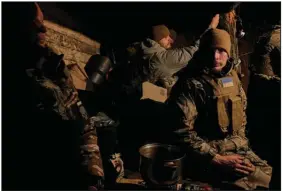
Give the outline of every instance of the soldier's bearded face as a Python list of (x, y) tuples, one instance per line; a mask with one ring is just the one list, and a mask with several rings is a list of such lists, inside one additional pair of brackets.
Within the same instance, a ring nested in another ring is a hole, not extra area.
[(172, 38), (168, 35), (167, 37), (163, 38), (158, 42), (162, 47), (166, 49), (170, 49), (173, 43), (174, 42)]
[(216, 48), (218, 49), (214, 49), (214, 59), (212, 69), (212, 71), (217, 73), (220, 72), (221, 72), (222, 68), (226, 66), (227, 60), (228, 62), (229, 57), (227, 53), (224, 49), (220, 49)]

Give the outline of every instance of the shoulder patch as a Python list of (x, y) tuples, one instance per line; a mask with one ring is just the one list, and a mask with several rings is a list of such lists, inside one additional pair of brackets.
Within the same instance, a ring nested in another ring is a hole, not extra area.
[(232, 77), (226, 77), (219, 79), (219, 81), (220, 85), (221, 84), (223, 88), (229, 87), (233, 87), (234, 86), (233, 79)]

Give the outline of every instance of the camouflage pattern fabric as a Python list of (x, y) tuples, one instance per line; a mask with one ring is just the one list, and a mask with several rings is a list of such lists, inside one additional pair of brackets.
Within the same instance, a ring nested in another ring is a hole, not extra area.
[(262, 74), (269, 76), (275, 76), (273, 75), (281, 76), (281, 49), (280, 36), (281, 26), (277, 25), (272, 27), (273, 28), (269, 30), (260, 35), (256, 44), (255, 45), (254, 53), (252, 55), (251, 62), (252, 60), (250, 67), (253, 73)]
[[(223, 133), (220, 129), (217, 119), (217, 110), (212, 89), (204, 78), (200, 76), (188, 79), (182, 83), (179, 82), (178, 86), (173, 90), (170, 99), (168, 103), (171, 108), (175, 108), (176, 113), (179, 112), (178, 118), (181, 119), (180, 127), (175, 131), (179, 138), (181, 143), (185, 144), (189, 150), (191, 160), (191, 168), (197, 168), (196, 172), (203, 172), (202, 176), (205, 174), (209, 174), (210, 164), (211, 159), (217, 154), (227, 155), (228, 154), (239, 154), (245, 157), (256, 166), (256, 170), (255, 174), (239, 179), (241, 178), (231, 181), (235, 184), (245, 189), (254, 189), (258, 186), (268, 187), (271, 175), (272, 169), (268, 164), (252, 152), (250, 148), (245, 133), (246, 123), (246, 115), (244, 115), (241, 127), (234, 133)], [(240, 94), (243, 106), (243, 113), (245, 114), (247, 103), (246, 96), (240, 84), (239, 87), (234, 87), (239, 89)], [(223, 176), (223, 178), (227, 178), (229, 176)], [(211, 172), (216, 172), (215, 169)], [(196, 165), (198, 163), (201, 165)], [(230, 74), (225, 75), (229, 76)]]
[(89, 118), (89, 124), (86, 125), (83, 132), (82, 139), (81, 153), (83, 158), (82, 161), (82, 165), (87, 169), (88, 173), (95, 176), (104, 177), (104, 173), (102, 164), (102, 160), (100, 154), (100, 149), (98, 145), (98, 139), (96, 131), (96, 127), (94, 123), (93, 122), (93, 118)]
[(172, 88), (174, 86), (178, 79), (178, 76), (175, 76), (175, 75), (171, 77), (163, 78), (159, 79), (159, 82), (157, 84), (167, 89), (167, 96), (169, 96)]
[[(67, 68), (62, 60), (63, 56), (61, 55), (59, 56), (48, 50), (48, 54), (41, 58), (37, 64), (36, 68), (31, 68), (26, 70), (27, 75), (28, 75), (33, 83), (35, 91), (38, 95), (37, 106), (40, 110), (43, 110), (55, 113), (58, 116), (64, 121), (69, 121), (75, 123), (75, 121), (81, 121), (84, 127), (75, 127), (82, 130), (85, 129), (92, 129), (92, 133), (87, 140), (83, 139), (82, 141), (83, 147), (82, 145), (81, 149), (83, 156), (86, 150), (91, 153), (88, 157), (91, 161), (91, 165), (89, 162), (87, 165), (88, 171), (93, 175), (97, 177), (96, 179), (97, 181), (102, 178), (104, 174), (103, 171), (102, 162), (99, 149), (97, 142), (96, 128), (89, 117), (81, 101), (76, 97), (75, 102), (70, 105), (66, 105), (66, 102), (73, 96), (77, 97), (78, 94), (73, 84), (71, 76), (69, 73)], [(83, 164), (87, 164), (87, 161), (84, 161)], [(78, 133), (77, 137), (81, 136)]]
[[(117, 182), (124, 176), (124, 169), (123, 162), (121, 158), (121, 153), (115, 153), (116, 141), (109, 140), (108, 145), (105, 145), (105, 141), (99, 141), (98, 137), (102, 139), (114, 138), (106, 136), (101, 133), (105, 128), (109, 128), (116, 127), (117, 123), (116, 123), (106, 115), (100, 112), (95, 116), (89, 117), (89, 123), (84, 127), (82, 138), (83, 144), (81, 147), (81, 153), (83, 157), (83, 164), (91, 175), (103, 177), (104, 183), (109, 184)], [(101, 167), (103, 162), (103, 168)]]

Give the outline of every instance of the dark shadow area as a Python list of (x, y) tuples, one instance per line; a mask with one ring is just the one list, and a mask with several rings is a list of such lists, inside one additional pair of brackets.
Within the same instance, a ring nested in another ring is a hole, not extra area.
[[(4, 189), (20, 190), (22, 188), (38, 188), (42, 185), (46, 185), (45, 189), (80, 189), (81, 185), (76, 185), (77, 175), (80, 170), (76, 156), (79, 152), (77, 135), (81, 133), (82, 123), (70, 124), (48, 113), (44, 117), (29, 106), (36, 103), (38, 98), (29, 85), (30, 81), (26, 77), (25, 69), (38, 61), (37, 55), (45, 54), (45, 52), (35, 51), (34, 47), (25, 46), (27, 37), (24, 32), (25, 22), (33, 15), (24, 13), (31, 7), (13, 7), (13, 3), (3, 3), (2, 10), (2, 125), (3, 177), (2, 181)], [(148, 35), (152, 25), (164, 24), (178, 32), (197, 34), (206, 28), (213, 14), (231, 9), (232, 3), (206, 3), (184, 2), (180, 3), (166, 2), (161, 3), (153, 2), (149, 3), (85, 2), (40, 2), (46, 19), (86, 35), (96, 41), (115, 49), (118, 54), (117, 60), (124, 60), (125, 56), (123, 51), (128, 44), (142, 39)], [(125, 168), (138, 172), (140, 156), (138, 150), (143, 144), (151, 142), (168, 142), (167, 138), (170, 124), (170, 114), (164, 104), (148, 100), (131, 99), (117, 90), (122, 87), (115, 89), (107, 88), (100, 94), (79, 91), (79, 96), (90, 116), (94, 115), (103, 110), (113, 119), (119, 121), (119, 126), (115, 129), (106, 130), (100, 134), (112, 141), (104, 140), (103, 145), (111, 144), (116, 146), (116, 138), (119, 142), (119, 150), (122, 154)], [(254, 81), (256, 79), (251, 78), (253, 86), (244, 88), (250, 92), (248, 96), (248, 131), (253, 125), (253, 131), (248, 132), (251, 139), (251, 146), (259, 156), (268, 161), (274, 168), (274, 176), (271, 187), (275, 189), (280, 188), (281, 163), (280, 158), (281, 153), (280, 118), (281, 111), (280, 104), (280, 83), (266, 83)], [(281, 2), (250, 2), (241, 4), (238, 13), (241, 17), (245, 28), (262, 27), (263, 20), (266, 24), (280, 21), (281, 7)], [(121, 67), (113, 72), (114, 78), (124, 80), (125, 68)], [(48, 181), (51, 176), (55, 181), (50, 186)], [(120, 185), (120, 189), (129, 189), (124, 185)], [(235, 189), (230, 185), (226, 185), (226, 189)], [(59, 173), (55, 172), (55, 168), (62, 168)], [(73, 126), (80, 127), (69, 130)], [(141, 187), (135, 186), (137, 190)], [(68, 166), (73, 166), (72, 170)]]

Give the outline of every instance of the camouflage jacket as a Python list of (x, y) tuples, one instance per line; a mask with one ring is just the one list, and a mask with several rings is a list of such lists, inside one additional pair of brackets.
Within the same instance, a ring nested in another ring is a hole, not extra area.
[(262, 33), (259, 37), (257, 42), (255, 45), (254, 53), (252, 55), (251, 70), (255, 73), (262, 74), (270, 76), (277, 75), (277, 76), (281, 76), (281, 68), (280, 70), (281, 62), (281, 50), (280, 35), (281, 27), (280, 25), (276, 25), (267, 31)]
[(181, 140), (181, 143), (184, 143), (195, 152), (201, 155), (207, 156), (208, 158), (212, 158), (217, 154), (242, 150), (246, 150), (248, 147), (248, 141), (245, 135), (246, 117), (245, 111), (247, 105), (246, 96), (240, 84), (239, 86), (241, 99), (243, 104), (243, 114), (244, 114), (241, 128), (238, 129), (236, 133), (224, 133), (219, 130), (217, 119), (217, 111), (215, 107), (214, 97), (212, 89), (204, 78), (200, 76), (200, 77), (189, 78), (181, 82), (179, 81), (174, 88), (168, 102), (169, 107), (175, 110), (171, 110), (172, 113), (180, 123), (177, 130), (175, 132)]
[[(63, 55), (57, 55), (50, 50), (46, 49), (34, 68), (27, 69), (26, 72), (30, 80), (36, 100), (34, 100), (38, 111), (43, 113), (41, 114), (45, 116), (46, 120), (54, 121), (54, 125), (58, 128), (57, 132), (63, 132), (58, 136), (63, 136), (68, 134), (68, 131), (73, 131), (72, 135), (74, 138), (74, 143), (76, 148), (82, 148), (77, 150), (74, 148), (75, 152), (73, 157), (78, 158), (81, 152), (83, 164), (91, 158), (92, 163), (91, 167), (86, 167), (89, 173), (98, 177), (103, 177), (103, 171), (102, 162), (98, 145), (97, 146), (96, 124), (92, 123), (92, 118), (89, 117), (81, 101), (77, 98), (77, 101), (68, 107), (66, 103), (73, 95), (77, 95), (77, 92), (73, 84), (72, 78), (63, 60)], [(88, 136), (83, 135), (91, 129), (92, 129), (92, 134)], [(49, 116), (55, 116), (58, 122), (58, 125), (53, 118), (48, 118)], [(70, 145), (66, 145), (66, 147), (73, 147)], [(65, 148), (66, 150), (70, 150), (72, 148)], [(90, 139), (92, 140), (91, 144), (89, 143)]]

